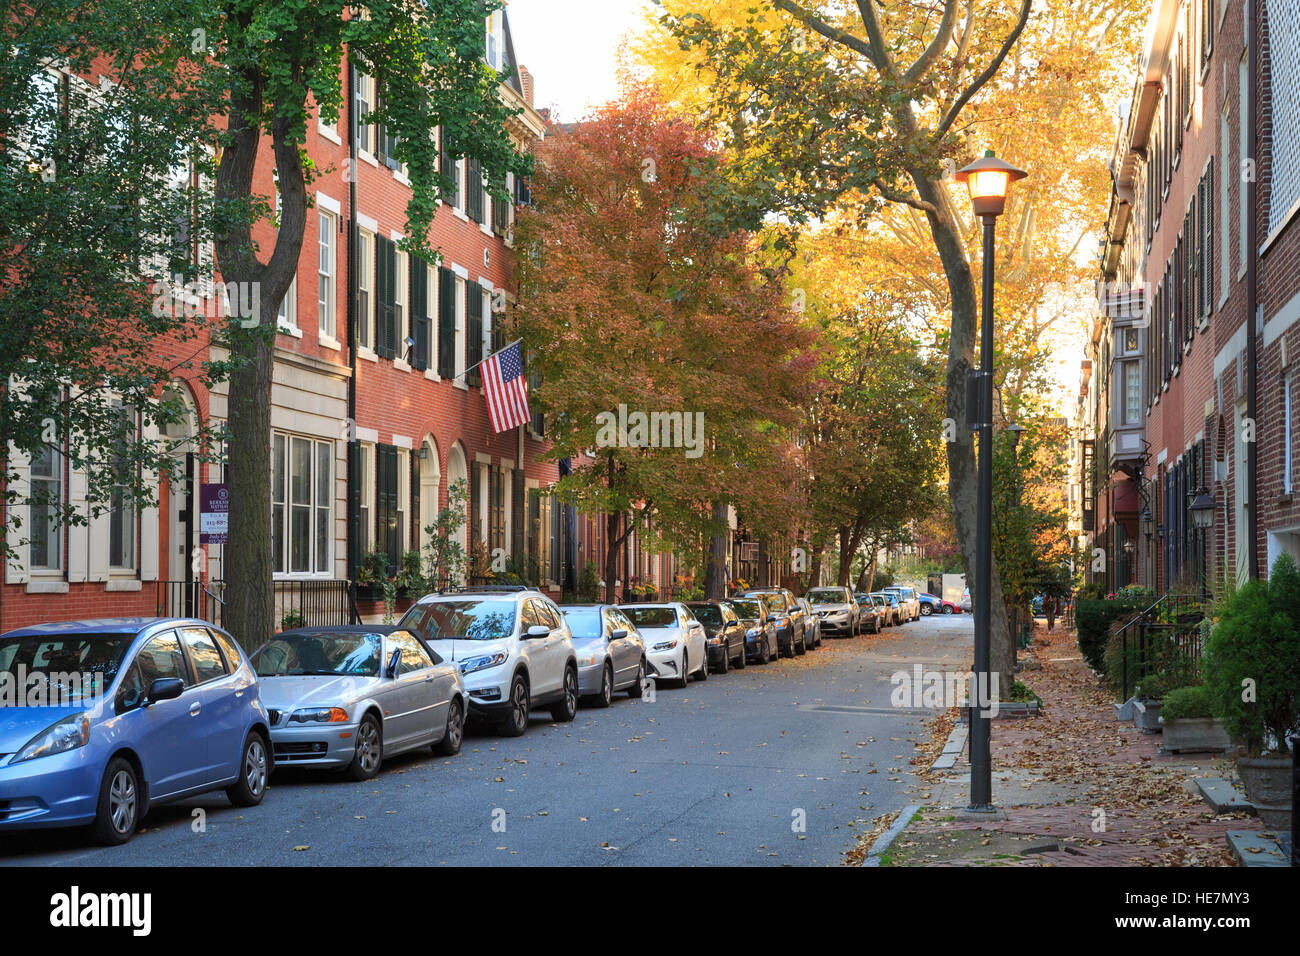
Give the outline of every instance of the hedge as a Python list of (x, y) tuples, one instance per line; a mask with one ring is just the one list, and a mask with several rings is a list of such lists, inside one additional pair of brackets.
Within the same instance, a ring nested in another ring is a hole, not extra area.
[(1078, 645), (1085, 660), (1097, 673), (1105, 673), (1105, 650), (1112, 622), (1123, 616), (1144, 611), (1152, 602), (1150, 598), (1125, 598), (1112, 600), (1100, 599), (1081, 599), (1076, 602), (1075, 615)]

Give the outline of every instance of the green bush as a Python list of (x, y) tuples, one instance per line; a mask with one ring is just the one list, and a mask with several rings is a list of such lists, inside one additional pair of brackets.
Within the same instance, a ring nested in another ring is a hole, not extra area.
[(1296, 725), (1300, 704), (1300, 599), (1300, 574), (1291, 558), (1285, 554), (1278, 559), (1268, 581), (1251, 581), (1225, 598), (1205, 652), (1205, 680), (1214, 708), (1221, 714), (1228, 733), (1242, 742), (1253, 755), (1275, 747), (1285, 749), (1285, 734)]
[(1152, 602), (1145, 598), (1126, 598), (1113, 600), (1079, 599), (1076, 604), (1075, 615), (1078, 645), (1086, 662), (1098, 673), (1105, 673), (1105, 649), (1107, 645), (1111, 623), (1120, 617), (1145, 610)]
[(595, 561), (588, 561), (580, 574), (577, 591), (579, 600), (583, 602), (595, 602), (601, 599), (599, 592), (599, 573)]
[(1165, 720), (1176, 719), (1208, 718), (1213, 716), (1212, 700), (1208, 688), (1203, 684), (1174, 689), (1164, 697), (1161, 715)]

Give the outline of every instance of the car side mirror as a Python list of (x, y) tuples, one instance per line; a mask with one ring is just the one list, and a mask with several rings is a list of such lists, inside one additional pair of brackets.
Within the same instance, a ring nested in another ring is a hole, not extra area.
[(550, 637), (551, 629), (544, 625), (531, 625), (527, 630), (524, 636), (529, 639)]
[(402, 650), (399, 648), (394, 650), (389, 660), (387, 673), (389, 678), (397, 678), (402, 658)]
[(182, 680), (175, 678), (156, 678), (151, 685), (147, 696), (143, 703), (146, 707), (157, 702), (179, 698), (184, 690), (184, 684)]
[(612, 631), (609, 639), (616, 640), (624, 638), (628, 636), (628, 631), (623, 628), (619, 628)]

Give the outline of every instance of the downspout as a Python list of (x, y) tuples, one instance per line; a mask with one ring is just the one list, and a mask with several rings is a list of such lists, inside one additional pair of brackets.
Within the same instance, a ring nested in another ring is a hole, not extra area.
[[(357, 186), (358, 150), (355, 133), (357, 121), (355, 88), (357, 71), (355, 65), (349, 62), (347, 73), (347, 132), (349, 151), (348, 270), (346, 316), (346, 341), (348, 350), (350, 374), (348, 384), (347, 414), (350, 427), (348, 431), (347, 527), (348, 531), (347, 560), (347, 577), (350, 583), (357, 580), (360, 536), (360, 451), (356, 433), (357, 389), (357, 337), (356, 333), (357, 269)], [(351, 598), (355, 607), (355, 590)]]
[(1247, 443), (1247, 528), (1249, 552), (1249, 578), (1257, 581), (1260, 576), (1258, 548), (1257, 454), (1259, 426), (1257, 418), (1257, 342), (1259, 318), (1258, 283), (1258, 192), (1257, 188), (1258, 98), (1256, 87), (1259, 78), (1258, 23), (1258, 0), (1249, 0), (1246, 11), (1247, 19), (1244, 30), (1248, 46), (1248, 76), (1246, 111), (1251, 132), (1247, 142), (1248, 177), (1247, 182), (1247, 231), (1246, 324), (1247, 404), (1246, 415), (1254, 430), (1253, 440)]

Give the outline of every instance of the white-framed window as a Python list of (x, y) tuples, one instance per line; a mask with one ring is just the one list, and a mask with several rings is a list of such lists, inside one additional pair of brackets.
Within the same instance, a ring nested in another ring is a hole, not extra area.
[(318, 133), (335, 144), (341, 144), (341, 139), (338, 130), (338, 112), (326, 113), (318, 104)]
[(1135, 360), (1123, 363), (1124, 403), (1124, 425), (1135, 425), (1140, 423), (1142, 410), (1142, 395), (1140, 369), (1140, 363)]
[(331, 212), (318, 209), (318, 302), (319, 332), (322, 337), (334, 338), (336, 334), (337, 288), (336, 265), (336, 239), (337, 217)]
[(375, 246), (374, 235), (366, 230), (359, 230), (357, 251), (358, 325), (359, 342), (362, 347), (373, 350), (375, 346), (374, 339), (375, 332), (374, 317), (374, 253)]
[(408, 350), (404, 340), (408, 337), (407, 302), (407, 289), (409, 281), (408, 255), (399, 249), (395, 253), (396, 271), (394, 278), (394, 324), (396, 340), (393, 344), (396, 357), (404, 361), (408, 358)]
[(356, 136), (358, 150), (372, 156), (376, 148), (374, 127), (367, 119), (375, 104), (375, 87), (373, 78), (359, 71), (357, 75), (356, 92), (357, 131)]
[(374, 518), (373, 503), (376, 499), (375, 490), (375, 449), (373, 443), (359, 443), (360, 507), (360, 554), (365, 555), (374, 549)]
[(34, 571), (62, 571), (62, 527), (58, 513), (64, 500), (64, 457), (61, 450), (47, 445), (39, 454), (33, 457), (30, 466), (30, 490), (31, 496), (29, 546), (29, 567)]
[(1294, 375), (1288, 374), (1283, 381), (1283, 421), (1284, 425), (1283, 446), (1283, 479), (1284, 493), (1291, 494), (1294, 486), (1294, 451), (1293, 442), (1294, 424), (1293, 383)]
[(488, 17), (486, 23), (486, 61), (495, 70), (502, 71), (504, 67), (504, 36), (503, 11), (497, 10)]
[[(117, 487), (110, 494), (108, 521), (109, 539), (108, 567), (114, 571), (136, 571), (136, 545), (137, 515), (134, 499), (129, 488)], [(114, 449), (114, 466), (119, 467), (129, 452), (129, 448)], [(122, 415), (129, 416), (134, 427), (134, 411), (119, 406)]]
[(333, 466), (334, 442), (277, 432), (273, 436), (272, 463), (272, 541), (273, 571), (282, 574), (327, 574), (331, 571), (332, 551)]
[[(291, 335), (298, 333), (297, 314), (297, 276), (295, 275), (285, 296), (281, 301), (277, 313), (277, 328)], [(282, 201), (277, 182), (275, 201), (275, 219), (274, 223), (278, 237), (282, 207)]]

